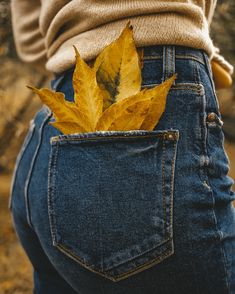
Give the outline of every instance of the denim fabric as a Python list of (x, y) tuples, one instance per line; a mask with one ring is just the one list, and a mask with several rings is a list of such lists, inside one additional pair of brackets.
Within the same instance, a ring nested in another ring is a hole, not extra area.
[[(89, 294), (203, 294), (235, 294), (235, 210), (232, 204), (235, 194), (231, 189), (233, 181), (228, 175), (229, 161), (224, 146), (223, 123), (216, 95), (208, 56), (204, 51), (187, 47), (166, 45), (145, 47), (142, 74), (142, 88), (156, 86), (176, 72), (178, 76), (167, 98), (166, 108), (159, 122), (153, 131), (140, 130), (126, 131), (103, 131), (80, 134), (64, 135), (48, 123), (53, 119), (48, 107), (42, 107), (31, 122), (28, 133), (16, 161), (9, 204), (11, 210), (16, 233), (34, 268), (34, 294), (68, 294), (72, 293)], [(69, 101), (73, 100), (72, 76), (73, 68), (55, 77), (51, 84), (53, 89), (64, 93)]]

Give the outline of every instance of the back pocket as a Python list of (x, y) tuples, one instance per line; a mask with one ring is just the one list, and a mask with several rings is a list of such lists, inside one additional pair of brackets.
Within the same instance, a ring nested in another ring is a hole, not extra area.
[(173, 240), (173, 208), (174, 174), (179, 134), (179, 130), (147, 131), (143, 130), (125, 131), (103, 131), (88, 133), (56, 136), (51, 138), (51, 154), (49, 166), (48, 208), (53, 245), (87, 269), (113, 281), (119, 281), (144, 270), (162, 261), (174, 253)]

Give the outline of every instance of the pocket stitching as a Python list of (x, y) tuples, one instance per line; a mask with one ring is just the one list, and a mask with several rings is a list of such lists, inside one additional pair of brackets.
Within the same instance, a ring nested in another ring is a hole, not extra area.
[[(55, 210), (53, 202), (54, 196), (56, 191), (55, 178), (55, 170), (57, 165), (60, 141), (58, 142), (52, 142), (52, 146), (54, 145), (55, 151), (54, 153), (52, 147), (50, 158), (48, 178), (48, 195), (49, 217), (51, 227), (51, 231), (52, 235), (53, 245), (63, 252), (69, 257), (76, 261), (89, 270), (90, 270), (114, 281), (121, 280), (117, 277), (125, 277), (130, 276), (130, 273), (134, 274), (141, 270), (141, 269), (150, 267), (154, 263), (159, 263), (160, 261), (173, 254), (174, 252), (173, 243), (171, 248), (166, 248), (161, 255), (141, 265), (114, 277), (104, 272), (90, 264), (84, 261), (78, 256), (69, 250), (58, 240), (56, 235), (57, 231), (55, 215)], [(176, 157), (176, 148), (178, 141), (178, 135), (174, 141), (173, 154), (174, 155), (171, 160), (171, 172), (170, 205), (173, 205), (173, 190), (174, 164)], [(165, 232), (165, 236), (167, 237), (164, 241), (153, 248), (142, 253), (132, 258), (132, 260), (137, 258), (152, 250), (156, 249), (166, 243), (173, 242), (171, 234), (167, 238), (168, 233), (166, 227), (166, 207), (164, 208)], [(165, 152), (162, 159), (162, 169), (164, 173), (164, 182), (162, 182), (163, 192), (164, 206), (166, 206), (165, 201), (165, 172), (164, 168), (165, 160)], [(169, 219), (170, 223), (170, 227), (172, 227), (172, 222), (173, 218), (172, 213), (172, 207), (170, 207)], [(163, 146), (164, 153), (166, 148), (165, 145), (165, 139), (164, 135), (166, 132), (160, 134), (163, 138)], [(116, 268), (128, 262), (128, 260), (120, 264), (113, 268)], [(178, 130), (173, 132), (178, 134)], [(85, 138), (88, 139), (95, 139), (93, 138)], [(120, 138), (118, 137), (112, 137), (115, 138)], [(128, 138), (124, 136), (123, 138)], [(140, 138), (139, 136), (136, 137)], [(69, 138), (66, 139), (69, 140)], [(71, 139), (74, 140), (74, 138)]]

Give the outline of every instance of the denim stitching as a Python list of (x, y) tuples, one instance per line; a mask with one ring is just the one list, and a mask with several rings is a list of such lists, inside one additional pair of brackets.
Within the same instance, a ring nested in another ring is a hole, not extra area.
[[(176, 149), (178, 141), (176, 141), (174, 142), (173, 153), (174, 155), (171, 161), (171, 168), (172, 166), (171, 173), (171, 191), (170, 195), (171, 201), (171, 206), (172, 204), (170, 211), (170, 227), (173, 227), (173, 215), (172, 211), (173, 207), (173, 192), (174, 174), (174, 169), (176, 161)], [(140, 268), (138, 267), (134, 269), (125, 273), (117, 276), (117, 277), (122, 276), (126, 275), (125, 274), (130, 272), (135, 271), (135, 273), (139, 272), (134, 270)], [(172, 243), (172, 249), (166, 252), (170, 252), (171, 250), (171, 256), (174, 252), (173, 241)], [(169, 236), (171, 237), (170, 238), (166, 239), (170, 241), (173, 236)], [(146, 263), (140, 266), (141, 267), (149, 263)], [(158, 260), (158, 259), (159, 258), (155, 259)], [(154, 259), (153, 262), (155, 261)]]
[[(171, 202), (170, 217), (171, 222), (170, 224), (171, 228), (173, 225), (173, 216), (172, 211), (173, 207), (173, 190), (174, 172), (174, 168), (176, 161), (176, 149), (178, 142), (178, 140), (174, 142), (173, 153), (174, 155), (171, 161), (171, 168), (172, 166), (171, 173), (171, 192), (170, 194)], [(147, 264), (148, 265), (149, 263), (145, 263), (145, 264), (142, 265), (133, 269), (132, 270), (120, 275), (119, 275), (115, 277), (126, 276), (131, 276), (129, 275), (125, 275), (127, 274), (134, 271), (134, 273), (137, 273), (136, 269), (141, 268)], [(166, 253), (172, 253), (170, 254), (171, 256), (174, 252), (173, 241), (172, 244), (172, 249), (169, 249), (171, 250), (165, 252), (167, 258), (168, 254)], [(159, 256), (160, 260), (158, 258), (152, 261), (153, 262), (158, 260), (157, 264), (158, 263), (161, 261), (161, 256)], [(170, 238), (166, 240), (168, 240), (170, 241), (173, 236), (170, 236)], [(149, 266), (145, 267), (148, 268), (148, 267)], [(162, 255), (164, 255), (163, 253)], [(150, 265), (151, 263), (150, 261)]]
[[(214, 220), (215, 228), (219, 238), (219, 241), (222, 241), (222, 232), (218, 229), (218, 225), (217, 218), (215, 212), (215, 199), (214, 194), (212, 189), (210, 189), (210, 192), (213, 203), (212, 204), (212, 211)], [(222, 256), (225, 275), (226, 285), (228, 291), (227, 293), (229, 294), (230, 292), (230, 284), (228, 280), (228, 273), (226, 263), (225, 253), (223, 245), (220, 242), (220, 251)], [(211, 187), (209, 176), (207, 180), (207, 181), (210, 187)]]
[[(169, 78), (173, 75), (175, 74), (175, 46), (164, 46), (163, 49), (163, 60), (162, 58), (163, 66), (163, 75), (161, 81), (162, 79), (162, 83), (163, 82)], [(176, 81), (174, 79), (173, 85), (177, 84), (176, 83)]]
[(28, 191), (31, 178), (31, 177), (36, 159), (41, 145), (43, 129), (48, 119), (51, 115), (51, 113), (48, 113), (42, 122), (40, 127), (39, 130), (39, 138), (38, 143), (33, 156), (28, 174), (25, 182), (24, 193), (26, 210), (26, 214), (28, 223), (31, 228), (33, 228), (31, 221), (29, 205), (29, 202)]
[[(193, 60), (199, 62), (203, 65), (205, 65), (205, 64), (202, 58), (197, 57), (192, 55), (184, 55), (176, 54), (175, 57), (177, 59)], [(145, 55), (143, 58), (143, 60), (158, 60), (162, 59), (162, 56), (160, 55), (149, 56)]]
[[(100, 275), (110, 279), (114, 281), (119, 281), (118, 277), (122, 277), (122, 279), (126, 277), (130, 276), (130, 273), (136, 273), (146, 268), (150, 267), (153, 263), (156, 264), (173, 253), (174, 252), (171, 241), (171, 247), (159, 256), (156, 258), (130, 270), (117, 276), (114, 278), (102, 272), (98, 269), (94, 269), (94, 266), (87, 263), (80, 258), (61, 244), (56, 240), (56, 230), (57, 232), (56, 225), (55, 214), (53, 204), (54, 195), (56, 187), (55, 182), (55, 173), (57, 160), (58, 156), (59, 144), (55, 144), (58, 146), (55, 146), (56, 150), (55, 152), (51, 152), (49, 168), (49, 173), (50, 177), (48, 181), (50, 189), (48, 189), (48, 200), (49, 212), (49, 218), (51, 227), (51, 231), (53, 240), (53, 245), (55, 246), (63, 252), (68, 256), (87, 268), (92, 271)], [(171, 190), (170, 194), (171, 200), (171, 205), (173, 202), (173, 178), (172, 180), (173, 172), (173, 167), (175, 162), (176, 156), (176, 149), (178, 138), (178, 130), (176, 130), (177, 136), (174, 143), (173, 151), (173, 156), (171, 162)], [(152, 248), (151, 250), (147, 250), (139, 255), (135, 256), (132, 260), (138, 257), (143, 255), (147, 252), (149, 252), (159, 247), (172, 240), (169, 238), (160, 243), (157, 247)], [(170, 209), (170, 222), (171, 222), (170, 226), (172, 229), (172, 209)], [(165, 135), (163, 142), (168, 138)], [(125, 263), (129, 261), (126, 261), (119, 265), (125, 264)], [(53, 219), (52, 214), (54, 214), (54, 218)]]
[[(206, 175), (206, 180), (210, 189), (210, 193), (212, 200), (212, 211), (214, 220), (215, 228), (219, 238), (220, 244), (220, 251), (222, 256), (224, 269), (225, 274), (226, 286), (228, 290), (228, 294), (230, 293), (230, 283), (228, 280), (228, 276), (227, 265), (226, 267), (227, 262), (224, 247), (221, 243), (223, 237), (223, 233), (219, 230), (218, 225), (217, 219), (215, 211), (215, 199), (212, 187), (210, 183), (210, 178), (208, 174), (208, 170), (206, 171), (205, 169)], [(209, 131), (207, 131), (207, 138), (208, 140)], [(208, 150), (207, 153), (208, 155)]]
[[(100, 275), (112, 280), (113, 281), (115, 281), (122, 280), (117, 278), (119, 277), (126, 278), (134, 274), (144, 270), (152, 266), (152, 264), (156, 264), (173, 254), (171, 248), (167, 250), (159, 256), (156, 258), (135, 268), (131, 270), (121, 274), (114, 277), (104, 272), (101, 272), (101, 270), (94, 268), (94, 266), (88, 264), (82, 261), (79, 257), (75, 255), (62, 245), (58, 243), (57, 245), (56, 243), (56, 247), (68, 256), (89, 270)], [(165, 241), (169, 243), (170, 240)]]
[(54, 146), (56, 147), (52, 147), (50, 155), (49, 167), (48, 176), (48, 213), (50, 226), (51, 230), (53, 245), (56, 246), (58, 242), (57, 241), (56, 235), (57, 231), (56, 226), (56, 221), (55, 214), (54, 203), (56, 188), (55, 182), (56, 178), (56, 170), (58, 155), (59, 149), (59, 145)]
[[(174, 86), (173, 84), (170, 90), (188, 90), (201, 93), (200, 84), (192, 83), (176, 83)], [(150, 84), (144, 84), (143, 87), (153, 87), (161, 85), (156, 83), (152, 83)]]
[(15, 181), (17, 174), (18, 167), (23, 157), (26, 150), (29, 145), (31, 140), (34, 133), (35, 125), (34, 120), (31, 120), (30, 123), (29, 131), (28, 135), (25, 139), (21, 150), (17, 157), (15, 165), (14, 170), (12, 177), (10, 191), (10, 196), (8, 204), (8, 207), (11, 211), (12, 205), (12, 199), (15, 182)]
[[(171, 161), (171, 168), (172, 166), (171, 173), (171, 194), (170, 192), (171, 198), (171, 205), (173, 205), (173, 188), (174, 172), (174, 165), (176, 161), (176, 149), (178, 140), (174, 142), (173, 153), (174, 155)], [(173, 207), (171, 207), (170, 212), (170, 225), (172, 228), (173, 223), (172, 210)], [(135, 271), (135, 273), (139, 272), (134, 270), (140, 268), (138, 267), (134, 269), (125, 273), (117, 276), (117, 277), (125, 275), (127, 273), (131, 272), (131, 271)], [(172, 251), (173, 250), (171, 254), (175, 253), (174, 252), (174, 248), (172, 247)], [(169, 236), (171, 237), (166, 240), (172, 240), (170, 239), (174, 236)], [(140, 266), (141, 267), (149, 263), (146, 263)], [(171, 245), (173, 246), (173, 244)], [(154, 263), (154, 260), (153, 261)]]
[(202, 61), (204, 60), (200, 58), (195, 56), (189, 55), (181, 55), (177, 54), (175, 55), (176, 59), (180, 59), (193, 60), (199, 62), (203, 65), (205, 65), (204, 61)]
[[(151, 267), (156, 264), (160, 263), (160, 262), (173, 254), (173, 252), (171, 248), (167, 250), (158, 257), (152, 260), (131, 270), (122, 274), (118, 275), (117, 274), (114, 278), (113, 277), (114, 281), (119, 281), (129, 277)], [(112, 277), (111, 275), (110, 277)]]
[[(205, 92), (202, 98), (202, 102), (203, 100), (202, 107), (202, 111), (204, 114), (203, 121), (203, 125), (202, 129), (204, 130), (203, 136), (204, 135), (202, 142), (204, 147), (203, 152), (205, 156), (209, 156), (208, 152), (207, 143), (209, 135), (209, 131), (207, 127), (206, 118), (207, 120), (207, 114), (206, 110), (207, 102)], [(214, 221), (216, 231), (218, 235), (220, 241), (222, 240), (221, 233), (221, 232), (218, 228), (218, 224), (215, 211), (215, 199), (213, 191), (210, 182), (210, 178), (208, 174), (207, 166), (205, 167), (204, 168), (204, 173), (205, 179), (207, 182), (210, 188), (210, 192), (213, 204), (212, 205), (212, 210)], [(226, 265), (225, 254), (223, 244), (222, 246), (220, 242), (220, 248), (221, 254), (223, 258), (223, 263), (225, 275), (226, 282), (226, 286), (228, 290), (228, 294), (230, 291), (230, 285), (228, 279), (228, 274)], [(207, 63), (207, 59), (205, 57), (205, 59)], [(199, 77), (200, 79), (200, 74)]]
[(143, 57), (143, 61), (146, 60), (157, 60), (162, 59), (162, 56), (161, 55), (157, 55), (151, 56), (146, 55)]
[[(174, 198), (173, 200), (174, 194), (174, 186), (175, 172), (175, 168), (177, 152), (178, 141), (175, 141), (174, 144), (174, 158), (172, 159), (171, 170), (171, 188), (170, 193), (171, 195), (170, 200), (171, 198), (170, 212), (170, 225), (173, 229), (173, 212)], [(168, 237), (173, 238), (173, 235), (174, 233), (171, 229), (171, 231), (173, 234)], [(173, 243), (172, 245), (174, 245)]]
[(200, 83), (200, 79), (199, 74), (197, 63), (196, 61), (193, 61), (193, 65), (194, 63), (193, 68), (193, 72), (194, 82), (195, 84), (199, 84)]
[(139, 135), (135, 136), (132, 134), (130, 134), (126, 133), (121, 136), (118, 134), (114, 136), (112, 135), (114, 134), (107, 134), (104, 136), (99, 136), (99, 134), (97, 134), (97, 136), (92, 137), (88, 137), (88, 134), (90, 133), (79, 134), (80, 137), (68, 137), (56, 136), (51, 138), (51, 144), (56, 144), (57, 142), (61, 143), (62, 142), (83, 141), (92, 140), (101, 140), (106, 141), (116, 139), (130, 139), (152, 137), (160, 137), (167, 138), (166, 135), (167, 134), (172, 134), (175, 141), (176, 139), (177, 141), (177, 131), (171, 130), (167, 131), (162, 132), (164, 133), (153, 133), (144, 135), (140, 133)]
[[(81, 257), (80, 257), (74, 253), (69, 249), (67, 249), (66, 245), (63, 245), (63, 243), (57, 242), (56, 243), (57, 244), (53, 245), (67, 252), (67, 255), (73, 257), (73, 259), (77, 260), (82, 265), (86, 265), (88, 269), (89, 268), (92, 268), (97, 271), (99, 272), (103, 272), (101, 270), (97, 268), (92, 264), (87, 263), (86, 261), (81, 259)], [(144, 255), (145, 254), (150, 252), (165, 244), (167, 244), (171, 239), (172, 238), (168, 238), (163, 241), (156, 246), (150, 249), (148, 249), (138, 254), (134, 257), (132, 257), (120, 263), (116, 266), (107, 268), (106, 271), (108, 271), (121, 266), (126, 263)], [(139, 265), (142, 266), (146, 265), (145, 264), (145, 262), (143, 265)], [(133, 270), (134, 269), (130, 270), (133, 271)], [(127, 273), (130, 271), (126, 272)]]
[[(55, 148), (56, 148), (54, 153), (52, 150), (50, 157), (49, 169), (48, 188), (48, 202), (49, 220), (51, 228), (51, 232), (53, 241), (53, 245), (66, 252), (68, 256), (73, 257), (73, 259), (77, 260), (80, 264), (85, 265), (89, 269), (94, 265), (90, 264), (89, 264), (82, 260), (79, 256), (75, 255), (72, 251), (69, 250), (58, 241), (56, 237), (57, 231), (56, 220), (54, 206), (54, 197), (56, 189), (55, 180), (55, 173), (58, 159), (59, 145), (60, 144), (56, 144)], [(153, 249), (147, 250), (139, 255), (135, 256), (136, 257), (132, 259), (134, 259), (142, 255), (146, 252), (148, 252), (155, 249), (156, 247), (154, 247)], [(169, 241), (167, 240), (169, 239), (165, 240), (157, 246), (158, 247), (162, 245), (166, 242)], [(101, 271), (97, 268), (96, 271), (93, 272), (99, 272)], [(126, 260), (124, 263), (127, 262)]]
[(162, 143), (163, 145), (163, 149), (162, 153), (163, 151), (162, 160), (162, 186), (163, 202), (163, 206), (164, 222), (164, 226), (165, 236), (167, 235), (166, 228), (166, 220), (167, 222), (166, 213), (166, 201), (165, 196), (166, 198), (165, 193), (165, 142), (163, 139)]

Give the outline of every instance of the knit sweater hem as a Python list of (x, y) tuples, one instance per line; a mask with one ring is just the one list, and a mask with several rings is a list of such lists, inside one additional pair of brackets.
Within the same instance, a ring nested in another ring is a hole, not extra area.
[(58, 44), (63, 44), (58, 46), (56, 40), (48, 51), (48, 61), (46, 65), (47, 70), (58, 74), (72, 67), (75, 63), (75, 56), (73, 46), (74, 44), (80, 53), (81, 57), (86, 61), (93, 59), (108, 45), (118, 37), (125, 26), (128, 20), (130, 20), (133, 27), (134, 36), (136, 47), (140, 47), (154, 45), (180, 45), (204, 50), (208, 55), (211, 60), (214, 54), (214, 48), (213, 43), (209, 35), (208, 25), (206, 19), (203, 19), (200, 28), (190, 19), (182, 15), (176, 18), (174, 13), (166, 13), (168, 14), (153, 15), (149, 15), (124, 19), (108, 23), (70, 38), (70, 37), (62, 42), (58, 39)]

